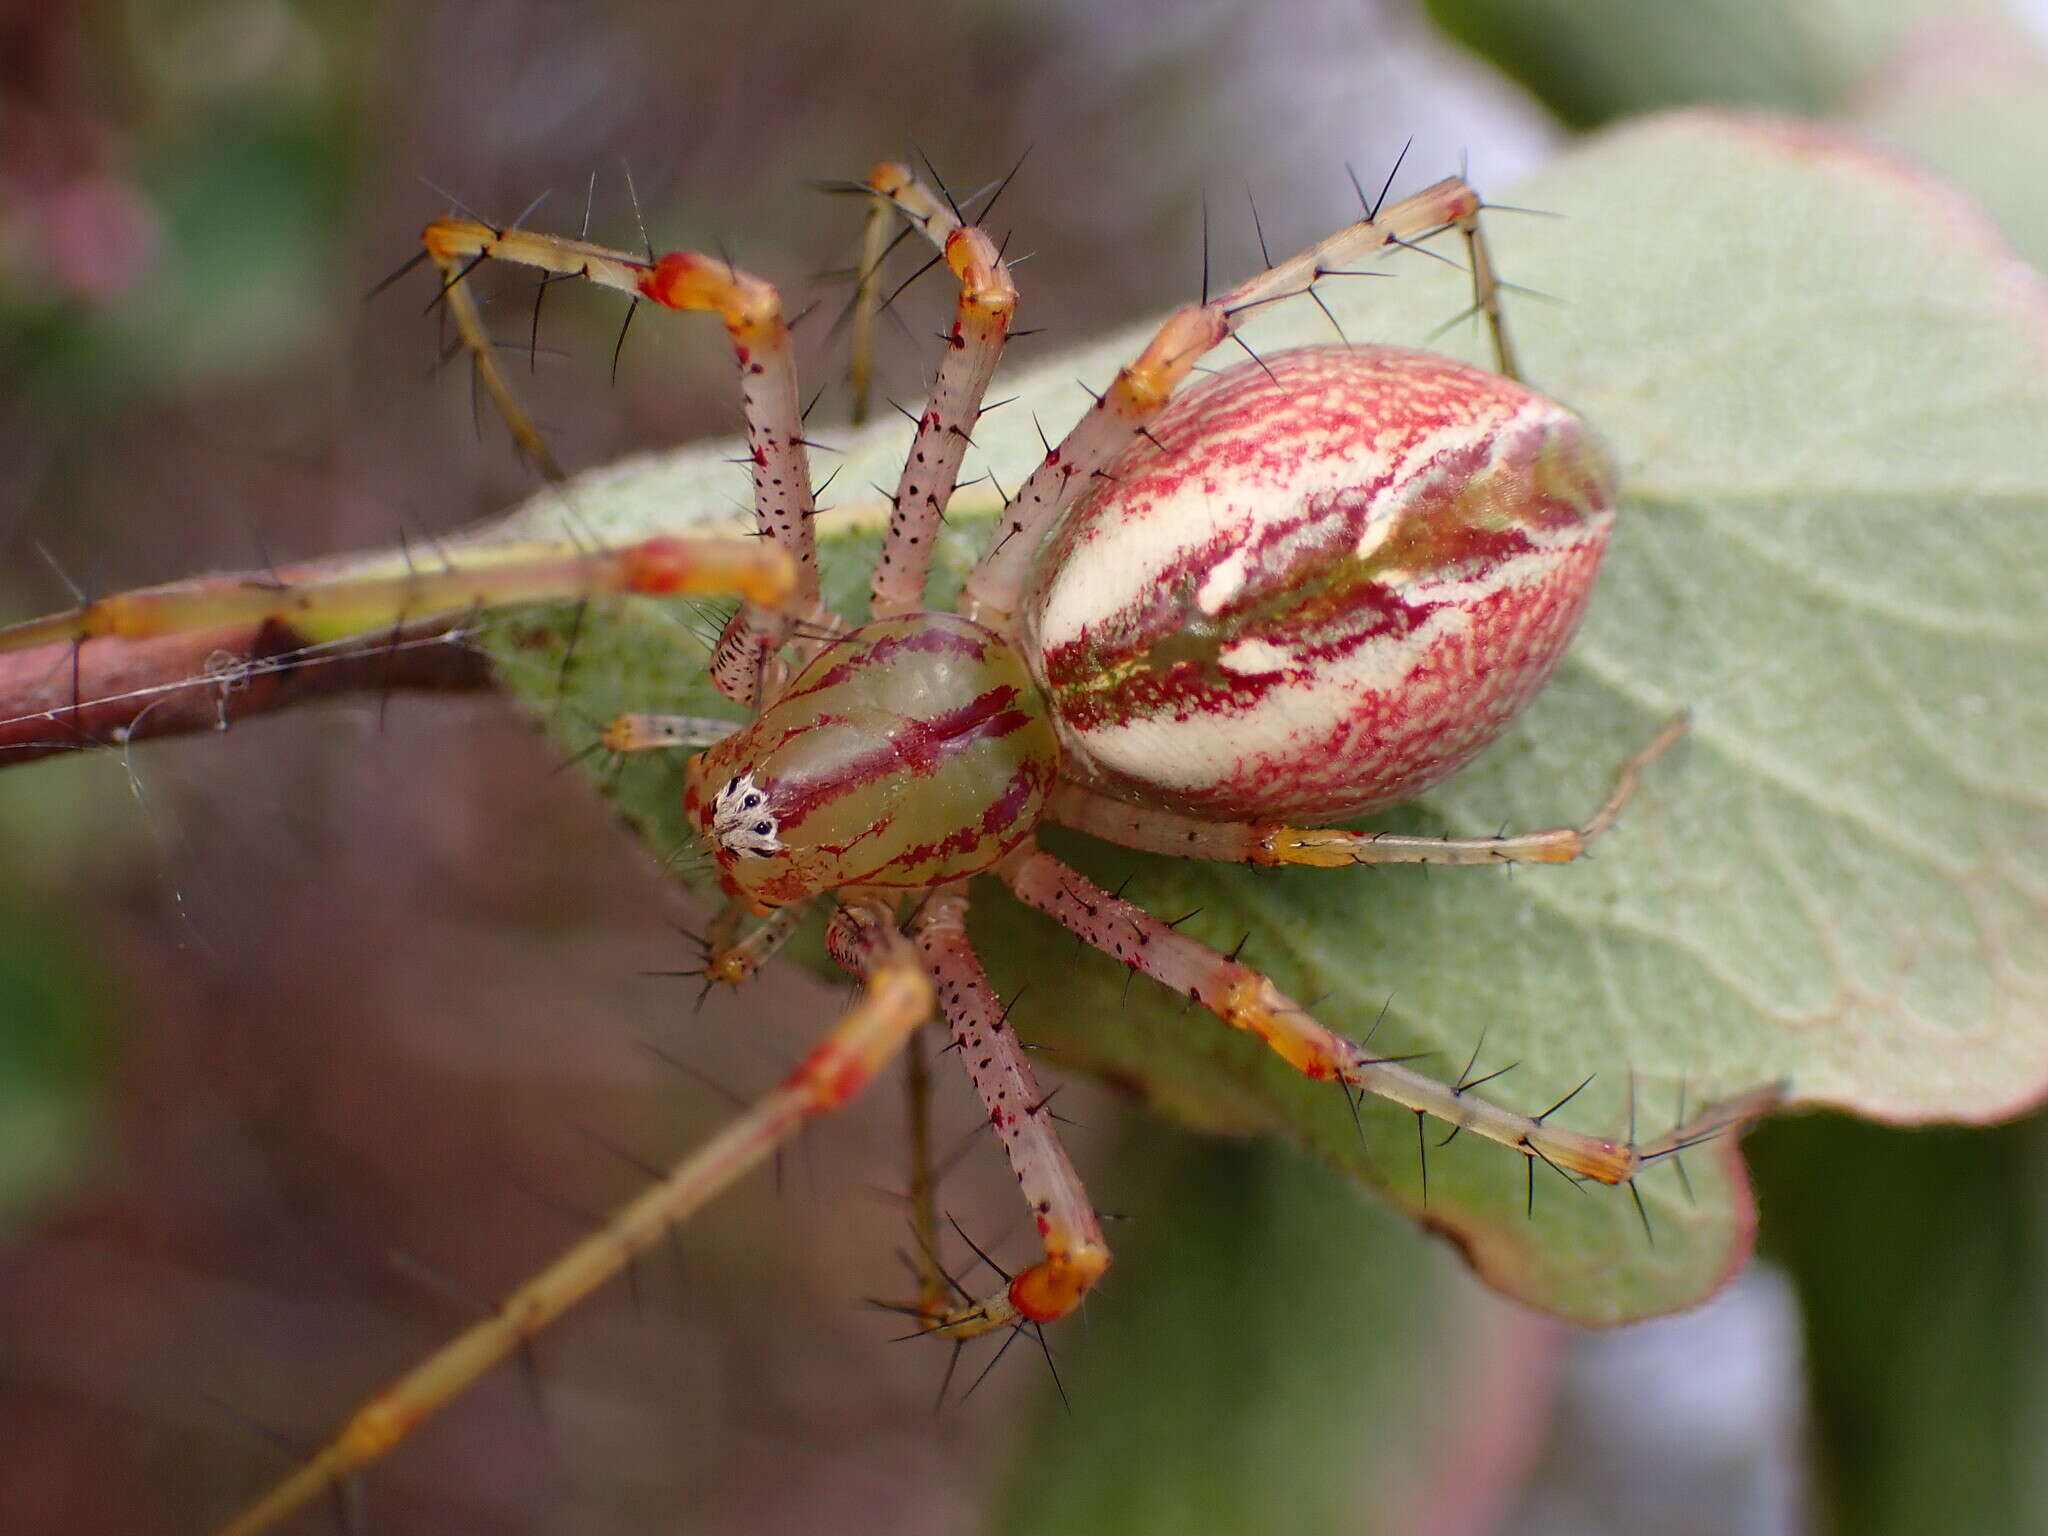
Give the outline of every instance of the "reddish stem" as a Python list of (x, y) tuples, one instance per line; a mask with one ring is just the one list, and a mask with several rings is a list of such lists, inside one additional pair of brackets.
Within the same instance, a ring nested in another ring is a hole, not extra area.
[(0, 654), (0, 768), (55, 754), (130, 740), (217, 730), (230, 723), (316, 699), (366, 691), (414, 690), (465, 691), (491, 687), (494, 678), (488, 659), (470, 646), (437, 637), (446, 627), (409, 630), (306, 657), (304, 641), (283, 625), (268, 623), (137, 640), (106, 638)]

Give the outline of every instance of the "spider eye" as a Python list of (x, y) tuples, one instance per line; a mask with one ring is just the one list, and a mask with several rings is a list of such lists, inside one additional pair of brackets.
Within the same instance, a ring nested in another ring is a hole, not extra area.
[(762, 796), (757, 792), (748, 794), (742, 801), (741, 805), (743, 809), (753, 809), (762, 803)]
[(753, 830), (757, 835), (766, 836), (770, 834), (772, 830), (772, 824), (768, 822), (764, 821), (755, 824)]

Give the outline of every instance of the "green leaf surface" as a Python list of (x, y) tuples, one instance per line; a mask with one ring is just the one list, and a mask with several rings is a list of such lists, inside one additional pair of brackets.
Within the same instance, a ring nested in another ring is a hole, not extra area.
[[(1224, 948), (1236, 943), (1334, 1027), (1361, 1037), (1386, 1010), (1376, 1048), (1431, 1053), (1431, 1068), (1452, 1079), (1484, 1038), (1478, 1071), (1520, 1063), (1486, 1092), (1533, 1112), (1597, 1073), (1560, 1121), (1601, 1133), (1663, 1130), (1686, 1105), (1782, 1080), (1790, 1098), (1897, 1120), (1998, 1117), (2035, 1099), (2047, 1078), (2048, 616), (2038, 585), (2048, 547), (2048, 315), (2039, 283), (1937, 187), (1841, 139), (1791, 125), (1688, 116), (1647, 123), (1591, 141), (1510, 197), (1565, 218), (1495, 218), (1502, 269), (1554, 299), (1518, 301), (1514, 316), (1531, 378), (1586, 413), (1616, 446), (1626, 481), (1617, 540), (1585, 631), (1548, 692), (1474, 768), (1385, 824), (1466, 834), (1575, 822), (1598, 803), (1616, 766), (1681, 707), (1695, 724), (1591, 861), (1556, 869), (1256, 873), (1170, 862), (1052, 837), (1083, 868), (1163, 913)], [(1624, 1190), (1573, 1189), (1538, 1167), (1531, 1217), (1522, 1158), (1468, 1136), (1429, 1151), (1425, 1209), (1414, 1117), (1372, 1102), (1358, 1133), (1339, 1095), (1299, 1080), (1260, 1048), (1069, 942), (992, 887), (980, 889), (972, 926), (1024, 1033), (1196, 1127), (1281, 1133), (1356, 1175), (1457, 1242), (1486, 1279), (1519, 1298), (1584, 1322), (1615, 1322), (1696, 1303), (1742, 1262), (1753, 1212), (1734, 1145), (1722, 1141), (1641, 1180), (1653, 1244)], [(507, 677), (578, 751), (620, 709), (718, 712), (704, 676), (705, 616), (630, 600), (581, 617), (528, 613), (503, 622), (495, 643)], [(614, 466), (535, 499), (511, 526), (624, 540), (655, 530), (730, 525), (737, 474), (717, 444)], [(997, 386), (1022, 398), (981, 426), (978, 446), (1006, 486), (1040, 454), (1033, 415), (1055, 431), (1143, 340), (1137, 331)], [(1397, 282), (1330, 281), (1324, 294), (1351, 337), (1418, 344), (1466, 303), (1459, 272), (1404, 252)], [(623, 813), (662, 855), (687, 848), (673, 764), (641, 759), (606, 777)], [(874, 546), (872, 492), (866, 506), (822, 519), (828, 594), (855, 613)], [(839, 486), (892, 482), (905, 428), (846, 439)], [(957, 499), (943, 559), (949, 590), (985, 528), (986, 487)], [(1248, 334), (1261, 349), (1328, 337), (1328, 321), (1304, 303), (1279, 308)]]
[(1637, 114), (1692, 105), (1738, 106), (1814, 115), (1842, 109), (1917, 34), (1960, 17), (1994, 15), (1996, 0), (1540, 0), (1425, 0), (1425, 8), (1445, 30), (1527, 88), (1566, 122), (1584, 129)]
[(1994, 1131), (1896, 1130), (1822, 1116), (1770, 1125), (1752, 1140), (1752, 1156), (1768, 1221), (1764, 1250), (1798, 1274), (1829, 1529), (1869, 1536), (1912, 1536), (1931, 1531), (2038, 1532), (2048, 1500), (2048, 1471), (2039, 1452), (2048, 1431), (2048, 1383), (2039, 1367), (2048, 1343), (2043, 1281), (2048, 1279), (2048, 1128), (2039, 1117)]
[(47, 924), (12, 906), (0, 906), (0, 1237), (4, 1237), (66, 1188), (99, 1138), (98, 1097), (102, 1088), (101, 1042), (106, 1002), (82, 953)]

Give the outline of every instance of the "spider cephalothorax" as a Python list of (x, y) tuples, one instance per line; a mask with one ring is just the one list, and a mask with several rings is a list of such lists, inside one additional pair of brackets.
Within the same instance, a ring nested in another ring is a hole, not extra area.
[(843, 887), (929, 888), (985, 871), (1031, 835), (1058, 775), (1060, 755), (1043, 698), (1015, 647), (977, 624), (950, 614), (920, 613), (863, 625), (820, 652), (755, 721), (691, 759), (685, 808), (715, 856), (727, 891), (762, 911)]
[[(916, 1212), (926, 1262), (916, 1327), (955, 1340), (1068, 1315), (1109, 1268), (1110, 1252), (1035, 1077), (967, 936), (968, 879), (984, 874), (1094, 947), (1257, 1038), (1303, 1075), (1379, 1096), (1584, 1179), (1613, 1184), (1756, 1104), (1729, 1104), (1645, 1147), (1561, 1127), (1510, 1109), (1346, 1040), (1252, 968), (1087, 879), (1036, 845), (1047, 820), (1155, 853), (1262, 864), (1481, 863), (1571, 860), (1614, 818), (1638, 767), (1676, 736), (1670, 728), (1624, 770), (1614, 796), (1582, 826), (1466, 840), (1332, 830), (1324, 824), (1408, 797), (1471, 759), (1540, 688), (1577, 626), (1613, 521), (1614, 471), (1586, 423), (1516, 380), (1474, 191), (1454, 178), (1380, 210), (1219, 296), (1173, 314), (1008, 499), (954, 612), (925, 611), (926, 568), (1018, 299), (995, 242), (899, 166), (883, 165), (864, 188), (883, 222), (905, 217), (937, 245), (961, 289), (955, 319), (896, 492), (864, 626), (852, 627), (820, 602), (811, 518), (815, 508), (787, 329), (775, 287), (717, 258), (686, 253), (645, 260), (579, 241), (443, 218), (423, 238), (478, 374), (538, 463), (553, 462), (511, 395), (462, 279), (484, 258), (516, 261), (724, 320), (740, 367), (760, 540), (654, 538), (625, 548), (500, 543), (434, 567), (302, 584), (288, 571), (133, 594), (0, 633), (3, 646), (257, 618), (310, 640), (422, 615), (606, 591), (740, 595), (710, 664), (715, 685), (753, 713), (744, 725), (657, 715), (622, 716), (601, 738), (614, 751), (694, 746), (683, 795), (731, 898), (712, 929), (707, 975), (740, 981), (820, 902), (833, 902), (827, 947), (864, 993), (786, 1081), (501, 1306), (360, 1409), (334, 1442), (229, 1529), (260, 1531), (391, 1448), (409, 1429), (820, 1114), (847, 1102), (937, 1010), (1024, 1190), (1043, 1255), (994, 1294), (972, 1300), (938, 1273), (927, 1179)], [(1192, 370), (1251, 310), (1446, 229), (1463, 234), (1498, 373), (1399, 348), (1322, 346), (1240, 363), (1175, 399)]]

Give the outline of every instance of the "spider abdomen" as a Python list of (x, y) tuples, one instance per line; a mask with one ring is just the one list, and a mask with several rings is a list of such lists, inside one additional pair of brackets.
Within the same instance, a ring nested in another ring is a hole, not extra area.
[(949, 613), (919, 613), (863, 625), (821, 651), (757, 719), (692, 760), (685, 809), (711, 847), (729, 889), (767, 908), (848, 886), (928, 887), (984, 870), (1029, 835), (1059, 774), (1059, 748), (1041, 695), (1015, 646), (981, 626)]
[(1216, 818), (1334, 820), (1401, 801), (1456, 770), (1483, 748), (1538, 691), (1575, 631), (1611, 529), (1615, 479), (1607, 453), (1580, 417), (1516, 382), (1437, 355), (1376, 345), (1297, 349), (1227, 370), (1181, 398), (1060, 522), (1042, 549), (1024, 609), (1029, 651), (1052, 703), (1072, 776), (1120, 795)]

